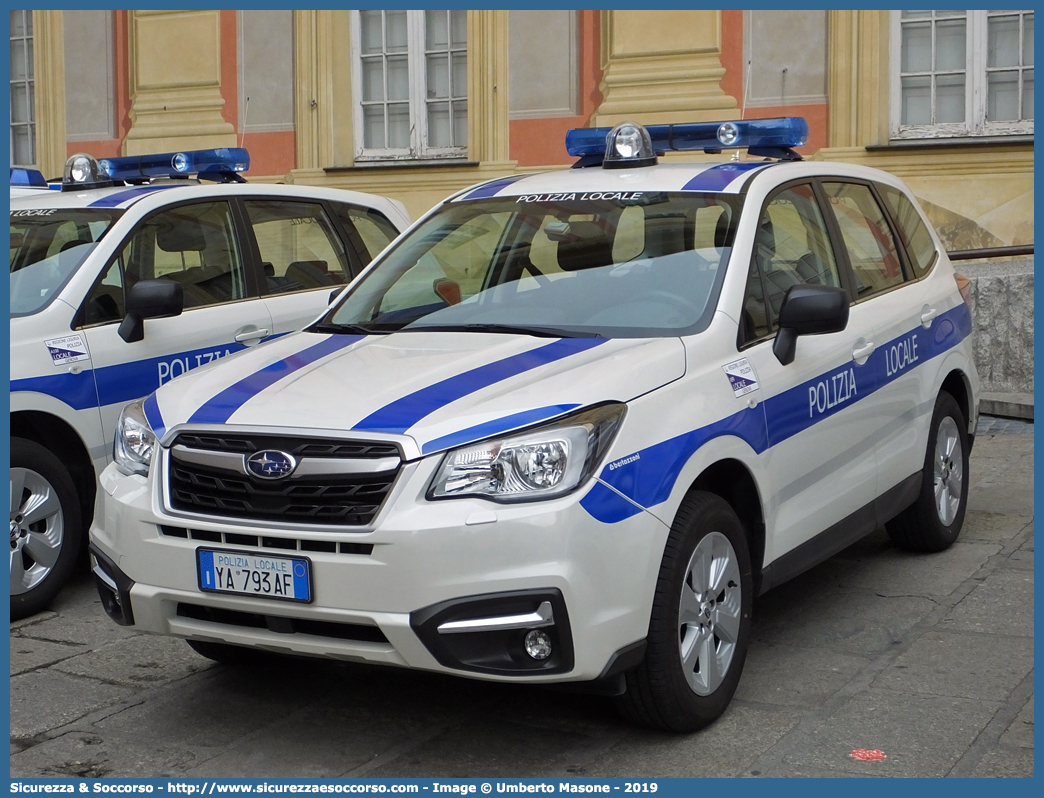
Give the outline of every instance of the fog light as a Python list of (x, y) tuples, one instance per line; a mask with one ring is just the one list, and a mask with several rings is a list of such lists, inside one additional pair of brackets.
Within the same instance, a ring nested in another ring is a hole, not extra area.
[(552, 651), (552, 645), (550, 637), (543, 630), (530, 630), (525, 637), (525, 648), (528, 655), (532, 658), (539, 661), (548, 658)]

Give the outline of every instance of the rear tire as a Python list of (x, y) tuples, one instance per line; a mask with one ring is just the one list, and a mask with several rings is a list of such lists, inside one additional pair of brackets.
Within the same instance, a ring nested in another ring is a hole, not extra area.
[(710, 724), (725, 711), (738, 685), (748, 645), (753, 594), (753, 581), (747, 542), (742, 524), (729, 504), (713, 493), (695, 492), (688, 495), (679, 510), (666, 545), (652, 607), (645, 658), (639, 666), (626, 674), (626, 693), (617, 699), (617, 707), (626, 718), (651, 727), (678, 732), (691, 732)]
[(961, 531), (967, 507), (969, 454), (967, 424), (959, 405), (949, 393), (942, 391), (938, 396), (933, 414), (922, 476), (921, 490), (916, 502), (886, 524), (887, 531), (894, 544), (905, 549), (924, 552), (936, 552), (944, 550), (953, 544)]
[(69, 579), (76, 564), (83, 536), (79, 496), (68, 470), (54, 454), (42, 445), (27, 439), (11, 437), (10, 469), (11, 502), (10, 615), (12, 620), (22, 619), (46, 609)]

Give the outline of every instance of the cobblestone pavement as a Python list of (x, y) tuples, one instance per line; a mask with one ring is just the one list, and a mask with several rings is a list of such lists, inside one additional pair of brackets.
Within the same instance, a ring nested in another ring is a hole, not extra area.
[[(11, 776), (111, 776), (461, 776), (561, 777), (576, 776), (1033, 776), (1033, 437), (1031, 424), (984, 418), (972, 457), (969, 511), (960, 540), (941, 555), (917, 555), (896, 550), (881, 530), (756, 602), (751, 650), (737, 696), (723, 718), (699, 734), (671, 735), (636, 728), (618, 719), (606, 699), (510, 685), (487, 684), (433, 674), (304, 660), (277, 660), (249, 671), (213, 665), (176, 640), (149, 636), (116, 626), (104, 616), (88, 577), (62, 595), (54, 610), (11, 626)], [(856, 749), (880, 750), (884, 760), (859, 761), (850, 755)]]

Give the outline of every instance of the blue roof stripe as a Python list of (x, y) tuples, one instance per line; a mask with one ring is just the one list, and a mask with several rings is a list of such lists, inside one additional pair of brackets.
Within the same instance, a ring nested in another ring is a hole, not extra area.
[(745, 163), (729, 163), (717, 165), (698, 174), (682, 187), (682, 191), (722, 191), (734, 181), (753, 170), (762, 168), (770, 164), (760, 162), (749, 162)]
[(295, 354), (274, 363), (242, 379), (220, 392), (198, 409), (189, 419), (189, 423), (224, 423), (238, 410), (251, 399), (280, 380), (326, 356), (352, 345), (361, 340), (365, 336), (353, 335), (334, 335)]
[(526, 175), (515, 175), (497, 179), (483, 185), (460, 199), (476, 199), (493, 197), (502, 189), (528, 176)]
[(439, 382), (401, 398), (376, 411), (355, 425), (354, 430), (401, 434), (428, 415), (457, 400), (503, 380), (606, 343), (609, 339), (571, 338), (557, 341), (471, 370)]
[(156, 191), (180, 186), (172, 184), (164, 184), (158, 185), (139, 186), (101, 198), (89, 204), (88, 207), (103, 207), (107, 208), (116, 207), (124, 203), (140, 199), (146, 195)]
[(563, 404), (544, 407), (517, 413), (467, 428), (425, 443), (421, 449), (424, 454), (459, 446), (550, 419), (563, 414), (578, 407), (578, 404)]

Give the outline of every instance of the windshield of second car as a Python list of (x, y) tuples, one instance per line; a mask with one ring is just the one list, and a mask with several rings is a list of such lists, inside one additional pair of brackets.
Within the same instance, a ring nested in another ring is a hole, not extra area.
[(376, 332), (398, 331), (461, 330), (614, 337), (674, 336), (697, 330), (713, 312), (713, 306), (731, 246), (732, 229), (739, 211), (738, 197), (720, 194), (634, 192), (623, 199), (591, 199), (580, 194), (559, 201), (560, 194), (485, 199), (450, 203), (403, 239), (324, 320), (323, 329), (338, 325)]
[(11, 244), (10, 257), (10, 312), (12, 316), (29, 315), (42, 309), (55, 297), (122, 211), (89, 209), (12, 209), (10, 213)]

